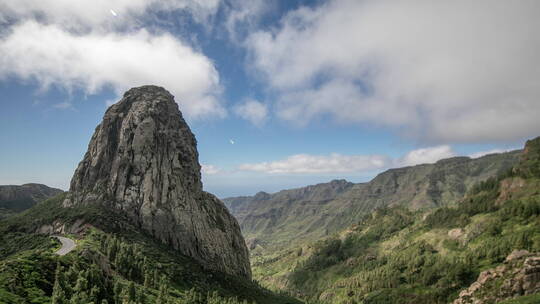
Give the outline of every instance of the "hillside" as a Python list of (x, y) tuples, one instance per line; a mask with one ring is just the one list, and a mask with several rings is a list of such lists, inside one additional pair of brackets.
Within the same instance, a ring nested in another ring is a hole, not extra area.
[(291, 240), (306, 239), (317, 239), (341, 230), (359, 221), (363, 215), (379, 207), (403, 205), (415, 210), (446, 205), (462, 198), (474, 184), (485, 180), (507, 170), (517, 163), (521, 150), (505, 153), (488, 155), (478, 158), (458, 157), (442, 160), (434, 164), (426, 164), (389, 170), (378, 175), (371, 181), (367, 183), (354, 184), (342, 180), (269, 194), (262, 192), (252, 197), (241, 197), (227, 198), (223, 200), (239, 222), (244, 235), (252, 244), (269, 244), (286, 246)]
[(510, 303), (537, 303), (540, 298), (540, 217), (540, 138), (528, 142), (520, 161), (513, 169), (472, 186), (463, 199), (431, 210), (412, 210), (404, 206), (380, 207), (346, 229), (314, 242), (289, 248), (275, 252), (261, 250), (253, 253), (252, 262), (254, 277), (267, 287), (288, 292), (313, 302), (332, 303), (448, 303), (492, 303), (508, 299)]
[[(121, 100), (108, 108), (101, 123), (96, 127), (87, 149), (72, 178), (69, 191), (42, 202), (19, 214), (0, 221), (0, 303), (102, 304), (107, 303), (127, 304), (174, 303), (194, 304), (211, 303), (298, 303), (295, 299), (274, 294), (252, 282), (248, 251), (237, 222), (221, 201), (211, 194), (203, 191), (196, 139), (184, 119), (173, 96), (163, 88), (155, 86), (143, 86), (128, 90)], [(61, 245), (50, 236), (58, 236), (75, 240), (75, 249), (64, 256), (53, 254)]]
[(18, 186), (20, 185), (0, 185), (0, 219), (25, 210), (44, 200), (63, 192), (62, 190), (53, 188), (40, 184), (31, 183)]
[[(208, 303), (242, 303), (244, 299), (252, 303), (301, 303), (291, 298), (277, 295), (244, 278), (208, 269), (192, 258), (181, 254), (169, 246), (163, 244), (132, 224), (128, 217), (118, 212), (112, 212), (91, 206), (70, 208), (64, 208), (62, 204), (66, 194), (61, 195), (43, 202), (22, 213), (0, 222), (0, 303), (22, 304), (27, 303), (134, 303), (142, 304), (165, 303), (193, 304)], [(35, 234), (36, 231), (46, 232), (53, 228), (76, 241), (77, 248), (64, 257), (53, 254), (60, 246), (59, 242), (45, 234)]]

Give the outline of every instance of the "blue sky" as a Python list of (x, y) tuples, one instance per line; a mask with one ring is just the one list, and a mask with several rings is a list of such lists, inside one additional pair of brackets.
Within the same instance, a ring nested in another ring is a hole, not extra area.
[(128, 88), (144, 84), (162, 85), (172, 92), (197, 138), (205, 188), (221, 197), (253, 194), (261, 190), (269, 192), (342, 178), (357, 182), (366, 181), (387, 168), (430, 162), (456, 155), (478, 155), (520, 148), (526, 139), (540, 135), (540, 65), (536, 54), (540, 53), (540, 38), (534, 32), (540, 25), (534, 13), (540, 8), (538, 1), (411, 1), (406, 4), (393, 1), (357, 1), (339, 0), (317, 1), (154, 0), (112, 1), (17, 1), (0, 0), (0, 184), (17, 184), (37, 182), (67, 190), (74, 170), (86, 150), (89, 139), (107, 108)]

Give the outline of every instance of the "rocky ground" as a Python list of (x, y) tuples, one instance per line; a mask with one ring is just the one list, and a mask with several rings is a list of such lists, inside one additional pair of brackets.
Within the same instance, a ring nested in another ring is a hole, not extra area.
[(486, 270), (481, 273), (476, 281), (468, 288), (459, 293), (459, 298), (454, 301), (453, 304), (473, 304), (496, 303), (506, 299), (532, 294), (540, 292), (540, 253), (531, 253), (526, 250), (514, 250), (506, 259), (504, 264), (493, 269)]

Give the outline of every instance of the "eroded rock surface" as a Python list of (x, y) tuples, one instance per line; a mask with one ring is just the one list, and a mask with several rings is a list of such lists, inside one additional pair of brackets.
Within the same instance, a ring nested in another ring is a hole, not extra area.
[(460, 292), (459, 296), (452, 304), (473, 304), (496, 303), (503, 300), (520, 296), (534, 294), (540, 292), (540, 255), (523, 250), (515, 250), (506, 259), (504, 264), (495, 268), (481, 272), (477, 280), (468, 288)]
[(70, 192), (64, 202), (65, 207), (77, 205), (98, 204), (121, 211), (127, 214), (135, 224), (182, 253), (194, 258), (207, 268), (245, 277), (251, 278), (248, 253), (237, 222), (229, 213), (221, 201), (211, 194), (203, 192), (195, 138), (184, 120), (172, 95), (164, 89), (156, 86), (145, 86), (128, 90), (122, 99), (107, 110), (101, 124), (97, 126), (84, 158), (80, 163), (71, 181)]

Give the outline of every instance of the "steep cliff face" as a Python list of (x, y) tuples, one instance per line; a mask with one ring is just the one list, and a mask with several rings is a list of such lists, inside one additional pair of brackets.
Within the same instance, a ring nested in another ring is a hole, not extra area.
[(168, 244), (184, 254), (194, 258), (207, 268), (249, 278), (251, 274), (247, 249), (238, 224), (219, 199), (202, 190), (196, 140), (182, 116), (172, 95), (164, 89), (156, 86), (145, 86), (128, 90), (122, 99), (107, 110), (102, 122), (96, 129), (84, 158), (80, 163), (72, 179), (69, 193), (63, 205), (68, 206), (97, 204), (123, 212), (137, 225), (164, 243)]

